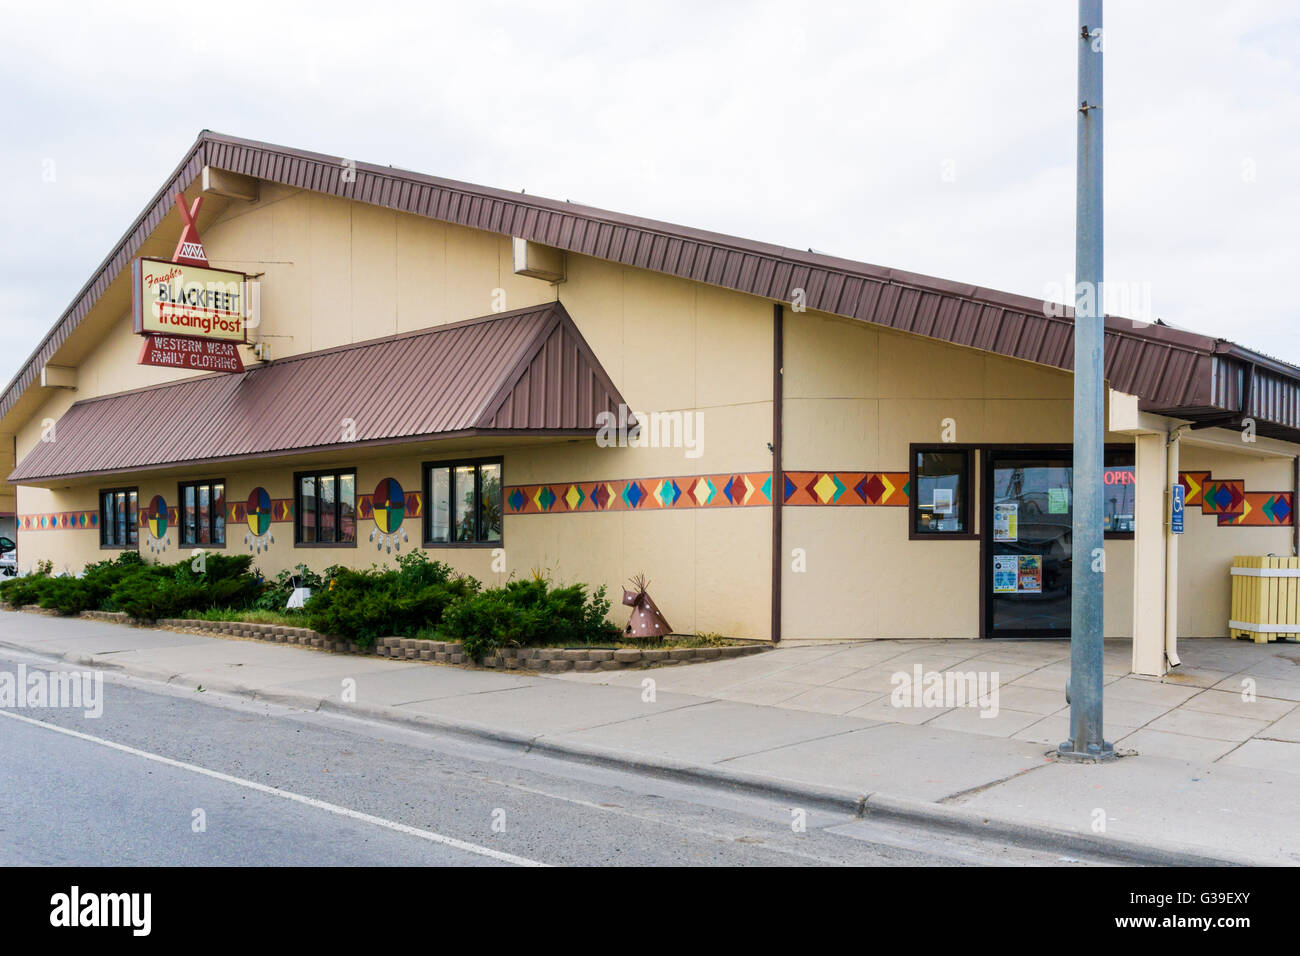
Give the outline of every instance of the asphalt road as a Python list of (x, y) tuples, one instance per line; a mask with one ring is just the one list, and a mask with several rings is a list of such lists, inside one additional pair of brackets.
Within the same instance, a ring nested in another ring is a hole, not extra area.
[[(75, 709), (0, 708), (0, 866), (29, 865), (493, 865), (944, 865), (1079, 863), (1054, 853), (791, 805), (787, 802), (550, 757), (481, 741), (172, 687), (109, 674), (104, 681), (104, 713), (96, 720)], [(46, 666), (7, 652), (0, 655), (0, 673)], [(803, 812), (805, 829), (792, 825)]]

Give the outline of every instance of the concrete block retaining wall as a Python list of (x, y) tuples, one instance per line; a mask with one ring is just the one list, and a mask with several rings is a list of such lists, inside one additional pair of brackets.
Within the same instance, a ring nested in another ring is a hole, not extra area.
[[(351, 641), (321, 634), (310, 629), (283, 625), (189, 619), (158, 619), (151, 626), (192, 633), (259, 640), (310, 647), (331, 652), (375, 655), (392, 659), (473, 665), (461, 644), (390, 636), (379, 638), (371, 647), (363, 649)], [(484, 657), (480, 665), (489, 668), (545, 671), (550, 672), (611, 670), (675, 665), (743, 656), (771, 649), (766, 643), (718, 647), (654, 649), (504, 648)], [(87, 611), (82, 616), (90, 619), (148, 627), (149, 622), (138, 622), (121, 612)], [(43, 611), (38, 606), (21, 610)]]

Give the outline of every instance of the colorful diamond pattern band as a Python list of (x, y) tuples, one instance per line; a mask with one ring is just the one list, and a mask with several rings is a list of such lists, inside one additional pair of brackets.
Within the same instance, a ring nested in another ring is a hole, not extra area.
[(60, 530), (98, 529), (99, 512), (95, 511), (46, 512), (19, 516), (18, 529), (24, 531)]
[[(507, 486), (503, 491), (507, 515), (612, 511), (675, 510), (688, 508), (766, 506), (772, 504), (772, 474), (761, 472)], [(909, 476), (906, 472), (786, 471), (781, 480), (782, 504), (794, 506), (907, 506), (910, 497)], [(1216, 516), (1220, 526), (1290, 526), (1295, 522), (1293, 492), (1248, 492), (1240, 479), (1215, 480), (1209, 471), (1180, 471), (1186, 505)], [(98, 511), (40, 512), (19, 516), (19, 531), (98, 529)], [(271, 522), (284, 523), (293, 521), (292, 498), (271, 500)], [(422, 493), (406, 492), (406, 517), (422, 516)], [(228, 504), (228, 521), (242, 524), (246, 519), (246, 502), (238, 501)], [(367, 520), (373, 516), (372, 495), (361, 495), (357, 504), (358, 516)], [(175, 507), (169, 508), (170, 524), (178, 521)], [(142, 526), (147, 519), (142, 508), (138, 514)]]
[(1204, 514), (1216, 516), (1218, 526), (1225, 527), (1230, 526), (1281, 527), (1294, 525), (1294, 492), (1255, 492), (1246, 490), (1244, 481), (1237, 479), (1215, 479), (1209, 471), (1179, 471), (1179, 481), (1185, 489), (1185, 503), (1187, 507), (1198, 506)]
[[(524, 485), (508, 487), (505, 492), (506, 513), (511, 515), (580, 512), (659, 510), (718, 507), (770, 506), (773, 500), (771, 473), (763, 472)], [(831, 472), (786, 472), (781, 483), (782, 503), (796, 506), (807, 505), (907, 506), (909, 491), (909, 474), (897, 472)]]
[(624, 479), (588, 482), (564, 482), (506, 487), (504, 495), (507, 515), (620, 511), (679, 510), (691, 508), (765, 506), (771, 504), (772, 476), (770, 472), (673, 477)]
[(1247, 492), (1242, 503), (1241, 513), (1237, 515), (1219, 514), (1217, 518), (1218, 526), (1290, 526), (1293, 522), (1294, 497), (1292, 492)]
[(908, 506), (910, 491), (910, 476), (904, 472), (785, 472), (784, 477), (784, 504), (791, 505), (896, 506)]

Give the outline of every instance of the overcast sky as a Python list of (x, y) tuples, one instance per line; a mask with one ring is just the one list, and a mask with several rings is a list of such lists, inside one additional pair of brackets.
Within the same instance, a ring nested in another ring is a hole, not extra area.
[[(641, 215), (1037, 296), (1058, 293), (1072, 281), (1076, 72), (1076, 4), (1068, 0), (805, 3), (660, 2), (649, 4), (567, 2), (347, 3), (17, 3), (0, 0), (4, 26), (0, 41), (0, 382), (15, 373), (203, 128)], [(1300, 363), (1300, 307), (1290, 290), (1300, 272), (1300, 13), (1293, 2), (1147, 0), (1106, 5), (1106, 276), (1157, 317)]]

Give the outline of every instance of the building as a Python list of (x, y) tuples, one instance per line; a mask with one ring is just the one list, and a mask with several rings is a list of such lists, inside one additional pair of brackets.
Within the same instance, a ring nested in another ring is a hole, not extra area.
[[(557, 579), (618, 587), (643, 571), (658, 605), (677, 631), (786, 639), (1067, 635), (1069, 624), (1072, 362), (1071, 312), (1038, 300), (584, 207), (204, 132), (0, 397), (0, 434), (15, 442), (19, 560), (25, 569), (41, 558), (68, 572), (127, 547), (168, 560), (197, 547), (252, 550), (262, 571), (388, 561), (417, 545), (490, 583), (543, 568)], [(1108, 318), (1106, 635), (1133, 638), (1136, 671), (1163, 673), (1167, 635), (1226, 635), (1233, 554), (1292, 554), (1300, 426), (1300, 369), (1220, 339)], [(248, 342), (232, 346), (248, 371), (237, 374), (145, 365), (133, 317), (133, 261), (179, 255), (186, 235), (214, 267), (247, 275)], [(1177, 482), (1186, 488), (1186, 534), (1168, 534), (1167, 489)], [(186, 210), (202, 196), (193, 234), (173, 197), (181, 192)]]

